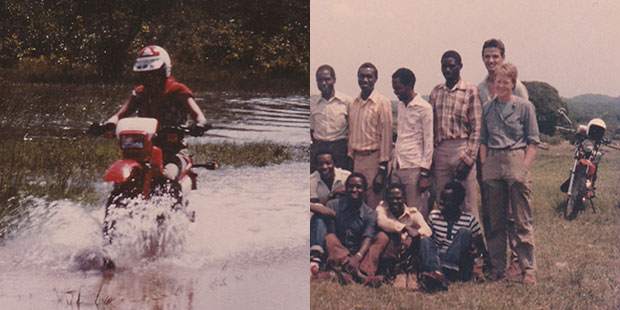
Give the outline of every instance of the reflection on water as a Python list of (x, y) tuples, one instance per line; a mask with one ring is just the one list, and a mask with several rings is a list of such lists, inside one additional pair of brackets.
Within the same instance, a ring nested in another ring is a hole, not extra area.
[[(214, 142), (221, 139), (230, 142), (260, 141), (267, 140), (279, 143), (287, 143), (291, 144), (308, 143), (309, 139), (309, 98), (305, 96), (294, 96), (279, 98), (228, 98), (218, 94), (205, 95), (196, 98), (209, 122), (215, 127), (207, 133), (206, 137), (200, 138), (189, 138), (190, 143)], [(75, 104), (84, 108), (83, 117), (75, 120), (69, 119), (63, 115), (29, 115), (26, 121), (20, 121), (20, 117), (9, 117), (0, 115), (0, 139), (5, 138), (44, 139), (55, 138), (69, 139), (83, 135), (90, 123), (104, 121), (120, 108), (124, 98), (113, 104), (107, 103), (112, 108), (108, 114), (95, 116), (87, 113), (87, 104)], [(93, 92), (82, 92), (75, 94), (71, 99), (75, 101), (92, 102)], [(32, 105), (42, 105), (51, 103), (35, 101)], [(64, 96), (52, 100), (66, 100)]]
[[(283, 98), (226, 99), (223, 103), (217, 104), (217, 108), (211, 109), (212, 103), (208, 103), (206, 113), (208, 119), (214, 123), (214, 129), (208, 132), (208, 136), (221, 138), (226, 140), (239, 141), (257, 141), (268, 140), (276, 142), (296, 144), (309, 142), (309, 97), (297, 96)], [(200, 102), (201, 98), (196, 98)], [(212, 137), (209, 141), (213, 141)]]
[(31, 220), (25, 222), (15, 234), (0, 246), (0, 303), (4, 309), (92, 309), (103, 306), (107, 309), (236, 309), (244, 307), (254, 309), (309, 309), (309, 285), (307, 275), (308, 213), (306, 204), (308, 172), (307, 163), (287, 163), (263, 168), (245, 167), (235, 169), (227, 167), (214, 171), (199, 171), (199, 189), (189, 196), (190, 207), (196, 211), (196, 221), (187, 228), (184, 248), (163, 257), (155, 257), (133, 262), (119, 262), (119, 270), (108, 276), (93, 271), (84, 273), (72, 271), (72, 257), (83, 249), (100, 247), (101, 241), (100, 227), (103, 216), (103, 206), (88, 207), (69, 201), (47, 202), (40, 200), (32, 211)]

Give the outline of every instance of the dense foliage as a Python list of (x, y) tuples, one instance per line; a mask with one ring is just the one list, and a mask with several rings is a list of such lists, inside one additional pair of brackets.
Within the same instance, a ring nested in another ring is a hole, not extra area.
[(524, 81), (523, 83), (527, 88), (529, 95), (529, 100), (535, 105), (538, 124), (540, 132), (547, 135), (553, 135), (555, 131), (555, 126), (562, 124), (562, 116), (556, 111), (560, 108), (566, 108), (566, 103), (561, 99), (557, 90), (552, 86), (547, 83), (538, 81)]
[(132, 61), (141, 47), (150, 44), (158, 44), (167, 49), (173, 58), (173, 67), (177, 64), (186, 65), (203, 70), (222, 69), (242, 71), (247, 75), (262, 74), (278, 77), (295, 77), (304, 81), (308, 79), (309, 47), (309, 2), (301, 0), (241, 0), (232, 2), (207, 0), (199, 1), (180, 0), (171, 2), (138, 0), (25, 0), (0, 2), (3, 17), (0, 21), (0, 68), (13, 68), (52, 64), (60, 70), (77, 70), (81, 68), (92, 68), (101, 79), (110, 80), (128, 71)]

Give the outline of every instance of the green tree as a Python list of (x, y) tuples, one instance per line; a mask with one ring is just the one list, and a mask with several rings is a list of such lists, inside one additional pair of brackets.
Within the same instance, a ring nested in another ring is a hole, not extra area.
[(39, 59), (43, 62), (68, 65), (85, 64), (94, 66), (101, 77), (107, 80), (112, 79), (128, 69), (138, 50), (148, 44), (160, 44), (168, 50), (176, 62), (202, 66), (207, 69), (213, 67), (247, 71), (249, 75), (268, 73), (282, 77), (298, 76), (307, 80), (309, 59), (309, 2), (302, 0), (250, 0), (226, 1), (204, 0), (200, 1), (94, 0), (24, 0), (20, 1), (0, 1), (0, 11), (3, 17), (0, 21), (0, 67), (16, 67), (23, 59)]
[(567, 106), (565, 102), (563, 102), (555, 88), (547, 83), (538, 81), (523, 81), (523, 83), (527, 88), (529, 95), (529, 100), (535, 105), (538, 124), (540, 132), (550, 136), (555, 133), (555, 126), (561, 124), (562, 120), (562, 116), (556, 111), (560, 108), (566, 108)]

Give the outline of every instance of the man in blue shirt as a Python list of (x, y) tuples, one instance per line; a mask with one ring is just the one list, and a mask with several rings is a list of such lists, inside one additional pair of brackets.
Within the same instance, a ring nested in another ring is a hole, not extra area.
[(371, 285), (380, 285), (381, 279), (375, 276), (377, 268), (380, 251), (369, 251), (370, 246), (383, 248), (385, 243), (378, 244), (373, 242), (377, 229), (377, 216), (374, 210), (364, 203), (364, 195), (368, 184), (366, 178), (360, 173), (352, 173), (345, 183), (346, 197), (329, 201), (326, 206), (333, 211), (334, 223), (328, 230), (325, 240), (325, 246), (328, 254), (327, 267), (339, 273), (341, 282), (347, 282), (351, 279)]

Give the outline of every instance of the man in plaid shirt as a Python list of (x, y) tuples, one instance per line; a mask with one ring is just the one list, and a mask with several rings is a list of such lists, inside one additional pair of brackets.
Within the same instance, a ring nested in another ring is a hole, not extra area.
[(476, 169), (472, 169), (475, 165), (479, 144), (481, 121), (481, 104), (476, 86), (462, 80), (459, 73), (462, 68), (461, 56), (455, 51), (451, 50), (443, 54), (441, 60), (441, 69), (446, 82), (435, 86), (430, 95), (429, 102), (433, 108), (434, 118), (434, 135), (435, 147), (433, 157), (433, 171), (435, 178), (435, 190), (437, 198), (446, 184), (455, 179), (459, 180), (466, 190), (466, 200), (461, 208), (465, 212), (470, 213), (479, 219), (477, 207), (477, 194)]

